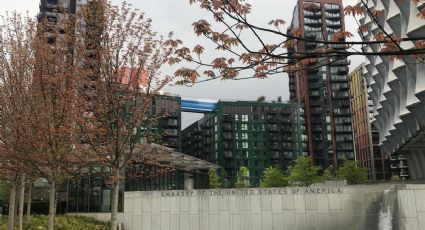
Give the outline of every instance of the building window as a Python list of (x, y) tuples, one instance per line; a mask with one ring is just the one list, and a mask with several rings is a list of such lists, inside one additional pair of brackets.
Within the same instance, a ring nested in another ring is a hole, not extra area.
[(242, 133), (241, 136), (243, 140), (249, 139), (248, 138), (248, 133)]

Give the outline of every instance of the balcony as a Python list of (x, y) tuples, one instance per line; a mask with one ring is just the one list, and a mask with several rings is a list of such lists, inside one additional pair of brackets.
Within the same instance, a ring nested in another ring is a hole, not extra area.
[(315, 49), (317, 47), (317, 43), (313, 42), (306, 42), (306, 48), (309, 49)]
[(313, 19), (305, 18), (304, 21), (305, 25), (312, 26), (321, 26), (322, 23), (321, 20), (315, 19), (317, 20)]
[(326, 26), (330, 28), (337, 29), (335, 28), (339, 28), (341, 27), (341, 23), (340, 21), (336, 21), (326, 20)]
[(408, 166), (404, 164), (400, 164), (399, 167), (400, 168), (408, 168)]
[(344, 98), (344, 99), (349, 97), (348, 93), (347, 91), (343, 92), (337, 92), (333, 91), (332, 93), (332, 97), (335, 99), (339, 99)]
[(273, 159), (280, 159), (280, 155), (279, 152), (276, 152), (274, 151), (270, 153), (270, 158)]
[[(319, 142), (314, 142), (313, 145), (313, 150), (320, 150), (318, 152), (319, 152), (324, 149), (323, 146), (322, 142), (318, 143)], [(318, 153), (316, 153), (318, 154), (320, 153)]]
[(344, 50), (348, 47), (344, 44), (329, 44), (329, 48), (331, 48), (336, 50), (340, 50), (342, 49)]
[(351, 64), (351, 62), (345, 58), (345, 59), (338, 60), (334, 61), (336, 60), (330, 60), (330, 64), (333, 66), (347, 66)]
[(319, 68), (317, 67), (311, 66), (313, 67), (308, 67), (307, 70), (308, 73), (312, 73), (313, 74), (318, 72)]
[(347, 82), (348, 80), (348, 79), (347, 75), (333, 75), (331, 76), (332, 82)]
[(312, 82), (314, 83), (310, 83), (309, 86), (310, 89), (319, 89), (321, 86), (321, 84), (316, 82)]
[(398, 160), (406, 160), (406, 156), (403, 154), (399, 154), (398, 156)]
[(318, 19), (322, 17), (322, 15), (320, 11), (318, 12), (312, 12), (304, 10), (304, 16), (305, 18), (309, 18)]
[(164, 123), (164, 126), (169, 127), (178, 127), (178, 125), (179, 125), (177, 120), (169, 119), (170, 120), (166, 120), (168, 121)]
[(232, 135), (226, 135), (230, 133), (225, 133), (225, 135), (223, 137), (224, 140), (232, 140), (233, 139)]
[(225, 151), (224, 154), (224, 158), (233, 158), (233, 152), (231, 151)]
[(348, 66), (344, 67), (339, 67), (337, 71), (337, 72), (339, 75), (343, 75), (348, 74), (349, 70)]
[(309, 81), (316, 81), (322, 78), (321, 77), (319, 74), (309, 74), (308, 77)]
[(315, 115), (319, 114), (322, 114), (322, 109), (320, 108), (313, 108), (310, 110), (312, 114), (317, 114)]
[(270, 126), (268, 127), (268, 131), (273, 132), (278, 132), (279, 131), (278, 127)]
[(268, 139), (273, 142), (278, 141), (279, 140), (279, 136), (275, 135), (269, 135)]
[(292, 150), (293, 148), (292, 144), (287, 144), (283, 146), (283, 149), (286, 150)]
[(311, 121), (313, 124), (320, 124), (324, 122), (324, 120), (320, 118), (312, 118)]
[(284, 119), (283, 118), (282, 123), (287, 124), (291, 124), (292, 122), (292, 120), (290, 119)]
[(340, 16), (339, 12), (332, 13), (326, 12), (325, 11), (325, 15), (327, 19), (339, 19), (341, 18), (341, 14)]
[(223, 144), (223, 148), (226, 149), (233, 149), (233, 144), (228, 142), (226, 142)]
[(314, 91), (310, 91), (309, 95), (310, 93), (310, 97), (320, 97), (320, 95), (319, 91), (315, 90)]
[(319, 126), (313, 126), (312, 131), (315, 132), (321, 132), (324, 130)]
[(277, 123), (281, 120), (277, 117), (275, 116), (268, 116), (267, 118), (267, 122), (270, 123)]
[(222, 118), (223, 123), (232, 123), (233, 121), (231, 117), (224, 117), (223, 115), (223, 120)]
[(325, 11), (328, 12), (339, 12), (341, 11), (341, 7), (339, 5), (335, 4), (325, 4)]
[(323, 141), (323, 136), (321, 135), (314, 135), (312, 138), (313, 141)]
[(227, 131), (228, 132), (233, 130), (231, 126), (223, 126), (222, 130), (223, 128), (223, 131)]
[(322, 104), (320, 100), (311, 100), (310, 102), (310, 106), (314, 106), (315, 107), (323, 105)]

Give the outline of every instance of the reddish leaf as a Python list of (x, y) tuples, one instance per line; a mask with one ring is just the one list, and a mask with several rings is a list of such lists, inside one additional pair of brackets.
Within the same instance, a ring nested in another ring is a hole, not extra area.
[(282, 25), (286, 23), (284, 20), (280, 19), (275, 19), (277, 20), (272, 20), (267, 24), (272, 25), (274, 26), (277, 27), (280, 25)]
[(347, 38), (353, 37), (353, 33), (352, 35), (349, 31), (339, 31), (335, 33), (334, 33), (333, 37), (333, 41), (336, 42), (345, 40)]
[(353, 15), (351, 16), (362, 15), (364, 13), (363, 9), (360, 5), (356, 4), (358, 5), (350, 6), (350, 5), (346, 7), (345, 6), (344, 13), (346, 15)]

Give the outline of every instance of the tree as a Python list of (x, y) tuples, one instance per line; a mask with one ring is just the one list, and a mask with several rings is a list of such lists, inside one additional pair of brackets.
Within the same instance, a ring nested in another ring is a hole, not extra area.
[(30, 107), (32, 95), (31, 95), (33, 83), (35, 49), (34, 44), (36, 37), (37, 29), (36, 24), (32, 22), (30, 18), (23, 17), (15, 12), (3, 18), (0, 28), (0, 99), (2, 103), (0, 107), (0, 133), (1, 149), (0, 158), (2, 161), (0, 164), (0, 177), (10, 183), (10, 191), (8, 229), (12, 229), (15, 221), (14, 215), (15, 211), (15, 198), (18, 192), (19, 214), (19, 229), (23, 229), (23, 211), (25, 184), (25, 180), (26, 174), (35, 173), (28, 155), (32, 148), (31, 147), (32, 140), (29, 134), (29, 122)]
[(6, 182), (0, 181), (0, 201), (6, 201), (9, 197), (10, 188), (10, 184), (9, 184)]
[(267, 188), (270, 187), (285, 187), (289, 185), (288, 179), (283, 173), (280, 169), (272, 167), (268, 167), (270, 168), (266, 168), (263, 172), (262, 180), (260, 186), (263, 187)]
[(260, 96), (257, 98), (257, 102), (265, 102), (266, 101), (266, 97), (264, 96)]
[(307, 157), (301, 156), (294, 161), (293, 166), (290, 166), (288, 170), (290, 174), (289, 177), (289, 182), (293, 185), (297, 185), (308, 186), (314, 183), (320, 182), (320, 177), (319, 175), (320, 167), (314, 166), (311, 157)]
[(162, 65), (170, 62), (170, 58), (175, 48), (181, 41), (173, 40), (171, 32), (166, 39), (157, 35), (151, 28), (151, 20), (125, 2), (119, 8), (103, 1), (91, 1), (91, 4), (84, 8), (81, 15), (90, 29), (81, 28), (77, 33), (81, 35), (84, 42), (79, 43), (74, 55), (77, 60), (81, 60), (80, 73), (81, 82), (79, 93), (84, 99), (78, 107), (80, 108), (78, 126), (83, 139), (82, 145), (90, 149), (95, 155), (96, 163), (103, 168), (108, 182), (112, 189), (111, 202), (111, 230), (117, 230), (118, 197), (120, 184), (124, 177), (124, 171), (128, 166), (134, 171), (138, 169), (140, 174), (144, 173), (146, 165), (157, 166), (157, 171), (149, 171), (149, 177), (156, 173), (162, 173), (168, 169), (160, 167), (160, 160), (156, 159), (162, 149), (153, 147), (149, 144), (156, 141), (159, 134), (155, 128), (159, 120), (167, 116), (158, 100), (162, 89), (172, 81), (171, 77), (162, 75), (160, 71)]
[(48, 230), (53, 229), (56, 210), (56, 188), (68, 177), (73, 175), (79, 168), (88, 162), (89, 153), (83, 149), (79, 148), (80, 139), (77, 133), (76, 119), (78, 114), (76, 109), (80, 98), (77, 94), (79, 78), (82, 74), (73, 55), (74, 46), (76, 42), (75, 23), (74, 17), (65, 13), (58, 21), (43, 19), (39, 22), (16, 14), (6, 18), (0, 28), (1, 35), (0, 49), (0, 77), (1, 81), (0, 94), (2, 105), (0, 109), (0, 133), (2, 152), (1, 173), (11, 184), (10, 202), (9, 229), (13, 228), (14, 222), (16, 186), (19, 176), (19, 228), (22, 229), (25, 179), (26, 174), (42, 177), (46, 180), (49, 186), (49, 217)]
[[(217, 79), (229, 80), (239, 80), (251, 78), (265, 78), (271, 75), (276, 74), (304, 71), (318, 68), (354, 55), (369, 56), (382, 56), (394, 58), (407, 57), (412, 57), (416, 60), (423, 61), (422, 56), (425, 52), (425, 37), (408, 38), (398, 34), (388, 33), (380, 23), (385, 10), (375, 10), (368, 8), (368, 0), (361, 0), (357, 5), (349, 5), (340, 11), (347, 15), (351, 15), (357, 19), (362, 15), (370, 17), (372, 22), (378, 29), (373, 31), (370, 25), (362, 26), (358, 28), (360, 34), (366, 31), (374, 34), (374, 38), (368, 42), (363, 36), (361, 41), (346, 41), (353, 36), (352, 32), (340, 29), (329, 38), (325, 37), (321, 39), (307, 37), (301, 28), (285, 28), (286, 21), (280, 18), (271, 20), (267, 25), (259, 25), (252, 22), (249, 17), (253, 9), (248, 1), (244, 0), (229, 1), (225, 0), (189, 0), (190, 4), (196, 4), (214, 17), (215, 23), (202, 19), (193, 23), (194, 32), (198, 36), (202, 36), (213, 43), (216, 49), (223, 52), (211, 60), (205, 57), (208, 50), (199, 45), (195, 45), (193, 49), (186, 47), (181, 47), (174, 62), (187, 61), (194, 63), (197, 67), (191, 68), (184, 67), (184, 71), (177, 70), (175, 75), (183, 78), (179, 84), (190, 84)], [(362, 51), (354, 46), (376, 45), (381, 48), (377, 51)], [(319, 10), (315, 4), (307, 2), (301, 8), (313, 13)], [(414, 9), (417, 18), (425, 19), (425, 10)], [(310, 52), (306, 52), (302, 47), (306, 47), (307, 42), (318, 46)], [(404, 3), (423, 4), (416, 0), (395, 0)], [(331, 48), (332, 45), (344, 47), (348, 50), (340, 50)], [(402, 48), (409, 43), (415, 46), (408, 49)], [(256, 46), (250, 44), (253, 38), (258, 42)], [(276, 42), (270, 41), (269, 37), (276, 37)], [(197, 79), (202, 74), (205, 78)], [(241, 72), (250, 72), (242, 75)]]
[(235, 186), (237, 188), (248, 188), (249, 186), (249, 171), (247, 167), (243, 166), (242, 165), (238, 171), (236, 179)]
[(65, 11), (57, 21), (50, 21), (44, 18), (37, 25), (37, 33), (33, 41), (31, 41), (34, 51), (31, 62), (33, 67), (30, 97), (27, 103), (29, 107), (26, 129), (27, 134), (30, 140), (30, 148), (26, 153), (28, 160), (39, 175), (45, 179), (49, 186), (49, 213), (48, 230), (54, 229), (54, 222), (56, 213), (57, 189), (68, 177), (76, 175), (81, 167), (89, 165), (92, 154), (81, 144), (81, 138), (78, 132), (77, 120), (80, 114), (78, 110), (81, 98), (77, 93), (80, 86), (79, 81), (84, 72), (80, 67), (79, 59), (75, 58), (74, 50), (78, 50), (79, 46), (76, 32), (75, 17)]
[(326, 182), (324, 181), (328, 181), (334, 179), (334, 176), (333, 176), (331, 168), (326, 168), (323, 172), (322, 176), (321, 177), (321, 181)]
[(210, 169), (208, 174), (209, 178), (209, 187), (215, 189), (222, 188), (222, 185), (221, 180), (217, 172), (218, 171), (214, 169)]
[(343, 165), (339, 168), (338, 172), (338, 176), (342, 179), (346, 180), (349, 185), (353, 185), (365, 183), (367, 180), (367, 169), (361, 167), (354, 161), (345, 161)]
[(278, 103), (282, 103), (283, 102), (282, 97), (283, 96), (278, 96), (277, 101)]

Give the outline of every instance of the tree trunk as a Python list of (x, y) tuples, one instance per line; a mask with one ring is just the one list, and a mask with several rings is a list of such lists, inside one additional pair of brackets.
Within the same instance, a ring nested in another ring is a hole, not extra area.
[[(119, 190), (119, 181), (114, 181), (112, 189), (111, 206), (111, 230), (117, 230), (118, 224), (117, 218), (118, 212), (118, 208)], [(119, 171), (119, 169), (115, 169), (117, 170), (114, 173), (115, 177), (118, 178), (120, 174)]]
[(19, 205), (18, 209), (19, 225), (19, 230), (22, 230), (23, 228), (23, 219), (24, 207), (25, 189), (25, 174), (21, 174), (19, 180), (20, 178), (19, 185)]
[(50, 184), (49, 195), (49, 207), (48, 226), (48, 230), (54, 230), (55, 216), (56, 211), (55, 209), (56, 187), (56, 183), (53, 179)]
[(8, 230), (14, 230), (15, 209), (16, 193), (16, 181), (13, 181), (10, 190), (9, 204), (8, 217)]
[(26, 220), (26, 224), (29, 225), (31, 220), (31, 211), (32, 195), (32, 181), (30, 177), (28, 184), (27, 201), (27, 209)]

